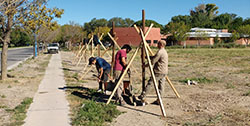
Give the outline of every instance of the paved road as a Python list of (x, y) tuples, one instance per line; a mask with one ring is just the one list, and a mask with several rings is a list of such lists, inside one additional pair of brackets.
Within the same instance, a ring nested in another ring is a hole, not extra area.
[[(9, 49), (8, 52), (8, 60), (7, 58), (8, 69), (12, 68), (12, 67), (17, 65), (20, 62), (33, 55), (33, 48), (31, 47), (28, 47), (26, 48)], [(1, 50), (0, 52), (0, 62), (1, 60)], [(1, 71), (1, 66), (0, 69)]]

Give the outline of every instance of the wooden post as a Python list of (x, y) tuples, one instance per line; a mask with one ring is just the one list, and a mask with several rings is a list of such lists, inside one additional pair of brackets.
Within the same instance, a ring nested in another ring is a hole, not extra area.
[(134, 59), (137, 53), (140, 48), (140, 46), (138, 47), (137, 48), (132, 57), (128, 63), (127, 67), (126, 67), (119, 80), (116, 85), (116, 86), (112, 92), (112, 93), (109, 98), (106, 104), (109, 104), (113, 96), (120, 84), (128, 70)]
[(159, 92), (158, 86), (156, 81), (155, 76), (153, 69), (153, 67), (151, 63), (151, 60), (149, 55), (148, 50), (146, 46), (146, 42), (143, 31), (141, 29), (141, 34), (143, 41), (144, 45), (143, 43), (143, 46), (145, 50), (149, 66), (151, 75), (153, 80), (154, 86), (157, 96), (158, 100), (159, 99), (161, 111), (163, 116), (166, 117), (166, 115), (162, 100)]
[[(141, 48), (141, 56), (142, 70), (142, 91), (145, 91), (145, 79), (146, 81), (145, 76), (145, 49), (143, 48)], [(145, 32), (145, 12), (146, 11), (142, 10), (142, 25), (143, 35)], [(143, 43), (142, 45), (144, 45)]]
[(101, 54), (100, 53), (100, 44), (97, 45), (98, 52), (98, 56), (99, 58)]
[[(111, 68), (110, 75), (113, 75), (113, 69), (115, 62), (115, 49), (116, 47), (114, 41), (112, 41), (112, 55)], [(114, 31), (115, 27), (115, 23), (113, 21), (112, 23), (112, 34), (115, 38), (115, 36), (114, 33), (115, 35)], [(108, 34), (109, 36), (109, 33)]]
[[(109, 54), (109, 57), (113, 58), (112, 57), (107, 51), (108, 51), (108, 49), (106, 49), (106, 47), (102, 44), (101, 40), (100, 43), (103, 48), (105, 52), (107, 52), (108, 56)], [(103, 55), (103, 54), (102, 53), (102, 55)]]

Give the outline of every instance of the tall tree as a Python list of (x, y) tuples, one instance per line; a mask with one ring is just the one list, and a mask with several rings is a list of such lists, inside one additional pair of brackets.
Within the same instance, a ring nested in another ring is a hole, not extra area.
[(47, 0), (34, 0), (25, 11), (22, 12), (24, 16), (20, 18), (20, 21), (27, 32), (34, 35), (34, 40), (35, 40), (33, 45), (34, 47), (34, 57), (38, 56), (37, 55), (37, 34), (38, 34), (41, 27), (47, 27), (52, 30), (56, 29), (58, 26), (56, 21), (53, 21), (54, 18), (60, 18), (64, 11), (63, 9), (55, 8), (47, 8)]
[(211, 21), (216, 15), (217, 13), (218, 15), (218, 7), (214, 4), (201, 4), (199, 5), (192, 10), (190, 11), (190, 15), (192, 18), (192, 27), (207, 27), (207, 28), (211, 27), (212, 21)]
[(1, 79), (3, 80), (7, 79), (7, 57), (8, 45), (10, 42), (10, 37), (12, 29), (19, 17), (21, 16), (19, 12), (25, 8), (27, 4), (26, 5), (26, 0), (0, 0), (0, 27), (1, 33), (0, 40), (3, 44), (2, 52), (1, 57)]

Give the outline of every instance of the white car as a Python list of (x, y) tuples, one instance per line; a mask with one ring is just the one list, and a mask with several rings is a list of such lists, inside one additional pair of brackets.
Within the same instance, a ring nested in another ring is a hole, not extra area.
[(48, 43), (47, 51), (48, 49), (48, 53), (58, 53), (59, 51), (59, 44), (57, 43), (50, 43), (49, 45)]

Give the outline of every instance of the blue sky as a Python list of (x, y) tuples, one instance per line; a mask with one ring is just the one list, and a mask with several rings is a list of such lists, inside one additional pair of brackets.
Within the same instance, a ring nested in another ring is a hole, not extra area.
[(165, 26), (171, 19), (171, 17), (179, 15), (189, 15), (189, 11), (200, 4), (215, 3), (219, 8), (219, 14), (224, 13), (232, 13), (236, 14), (244, 19), (250, 18), (250, 0), (50, 0), (48, 4), (50, 8), (51, 7), (56, 7), (64, 9), (64, 14), (61, 19), (57, 19), (58, 23), (62, 25), (65, 24), (69, 24), (70, 20), (78, 24), (82, 25), (87, 22), (94, 18), (101, 19), (99, 18), (104, 18), (108, 20), (113, 17), (130, 18), (135, 21), (142, 20), (142, 10), (145, 10), (146, 19), (154, 20), (159, 23)]

